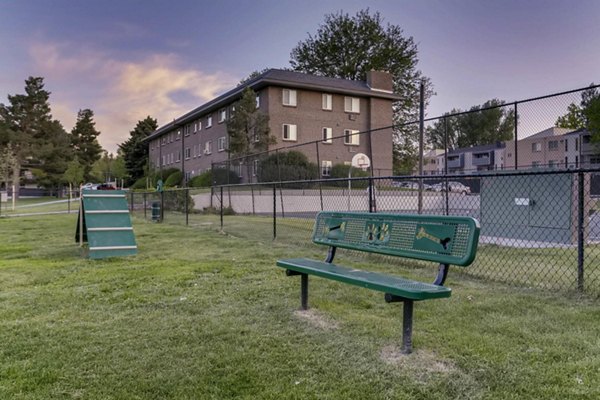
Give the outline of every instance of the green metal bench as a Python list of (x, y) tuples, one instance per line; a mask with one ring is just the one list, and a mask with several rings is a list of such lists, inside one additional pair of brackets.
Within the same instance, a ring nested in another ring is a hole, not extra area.
[[(403, 341), (402, 352), (409, 354), (412, 350), (412, 331), (413, 301), (450, 297), (451, 289), (443, 285), (446, 279), (450, 265), (469, 266), (475, 258), (480, 228), (477, 220), (467, 217), (341, 212), (322, 212), (317, 215), (312, 238), (314, 243), (330, 247), (325, 262), (304, 258), (283, 259), (277, 261), (277, 266), (285, 268), (288, 276), (301, 275), (301, 306), (305, 311), (308, 307), (308, 275), (313, 275), (378, 291), (385, 292), (385, 302), (403, 302)], [(405, 279), (397, 276), (349, 268), (333, 263), (337, 247), (364, 252), (436, 262), (440, 264), (437, 276), (432, 284)]]

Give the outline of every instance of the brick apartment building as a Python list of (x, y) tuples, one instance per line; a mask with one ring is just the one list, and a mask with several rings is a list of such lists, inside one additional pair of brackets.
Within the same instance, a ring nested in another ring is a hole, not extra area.
[[(292, 146), (306, 155), (311, 162), (320, 164), (321, 174), (326, 176), (332, 165), (339, 164), (349, 164), (354, 156), (359, 153), (369, 156), (372, 170), (392, 174), (392, 103), (400, 99), (392, 90), (392, 76), (386, 72), (372, 71), (368, 73), (366, 82), (316, 76), (292, 71), (270, 69), (264, 73), (164, 125), (151, 134), (146, 140), (149, 144), (149, 158), (152, 167), (156, 169), (176, 167), (183, 171), (187, 179), (211, 169), (213, 164), (228, 161), (227, 145), (228, 141), (227, 122), (236, 103), (240, 98), (244, 89), (249, 86), (257, 93), (256, 102), (259, 111), (268, 116), (271, 133), (277, 140), (276, 144), (269, 146), (269, 150), (280, 149)], [(295, 146), (299, 144), (315, 142), (315, 145)], [(253, 181), (252, 177), (243, 177), (243, 181)], [(371, 134), (355, 134), (377, 130)], [(240, 168), (240, 176), (245, 172)]]

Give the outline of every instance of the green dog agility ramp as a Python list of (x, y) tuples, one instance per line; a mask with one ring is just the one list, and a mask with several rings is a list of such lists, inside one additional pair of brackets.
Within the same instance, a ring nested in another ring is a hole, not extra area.
[(82, 190), (75, 240), (80, 243), (88, 242), (87, 256), (92, 259), (133, 255), (137, 254), (137, 247), (129, 213), (125, 191), (119, 190)]

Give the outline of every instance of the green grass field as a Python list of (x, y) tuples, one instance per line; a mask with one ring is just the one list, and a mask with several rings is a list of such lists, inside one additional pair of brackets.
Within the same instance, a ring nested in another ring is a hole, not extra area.
[[(194, 216), (189, 227), (134, 220), (140, 255), (134, 257), (93, 261), (81, 258), (74, 237), (76, 215), (0, 219), (0, 399), (596, 399), (600, 397), (600, 311), (598, 300), (529, 289), (516, 289), (451, 271), (448, 282), (453, 291), (452, 298), (415, 304), (414, 353), (408, 356), (400, 355), (401, 304), (385, 304), (382, 294), (320, 279), (311, 279), (310, 311), (299, 312), (299, 279), (287, 276), (275, 264), (276, 258), (305, 255), (322, 258), (325, 250), (292, 242), (304, 236), (303, 223), (291, 221), (280, 228), (287, 240), (270, 242), (256, 232), (268, 231), (268, 226), (235, 227), (231, 221), (226, 233), (219, 233), (219, 216)], [(380, 266), (416, 279), (430, 280), (436, 270), (410, 266)], [(365, 269), (373, 259), (341, 254), (340, 260)], [(495, 256), (489, 251), (477, 263), (492, 262)]]

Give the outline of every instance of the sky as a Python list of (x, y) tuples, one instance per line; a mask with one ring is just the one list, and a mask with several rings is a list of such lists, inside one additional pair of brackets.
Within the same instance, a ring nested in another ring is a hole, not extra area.
[(150, 115), (162, 125), (230, 89), (255, 70), (289, 67), (290, 51), (301, 41), (316, 33), (326, 14), (343, 12), (352, 15), (364, 8), (379, 12), (386, 23), (401, 26), (405, 37), (412, 37), (418, 48), (418, 69), (433, 82), (435, 94), (427, 109), (427, 116), (438, 116), (454, 108), (467, 109), (494, 97), (509, 102), (584, 87), (600, 79), (600, 0), (381, 0), (377, 1), (331, 0), (236, 0), (0, 0), (0, 103), (8, 103), (7, 96), (24, 92), (24, 81), (30, 76), (42, 76), (50, 96), (53, 117), (60, 120), (68, 132), (74, 126), (78, 110), (89, 108), (94, 112), (101, 145), (109, 152), (116, 152), (118, 144), (124, 142), (138, 121)]

